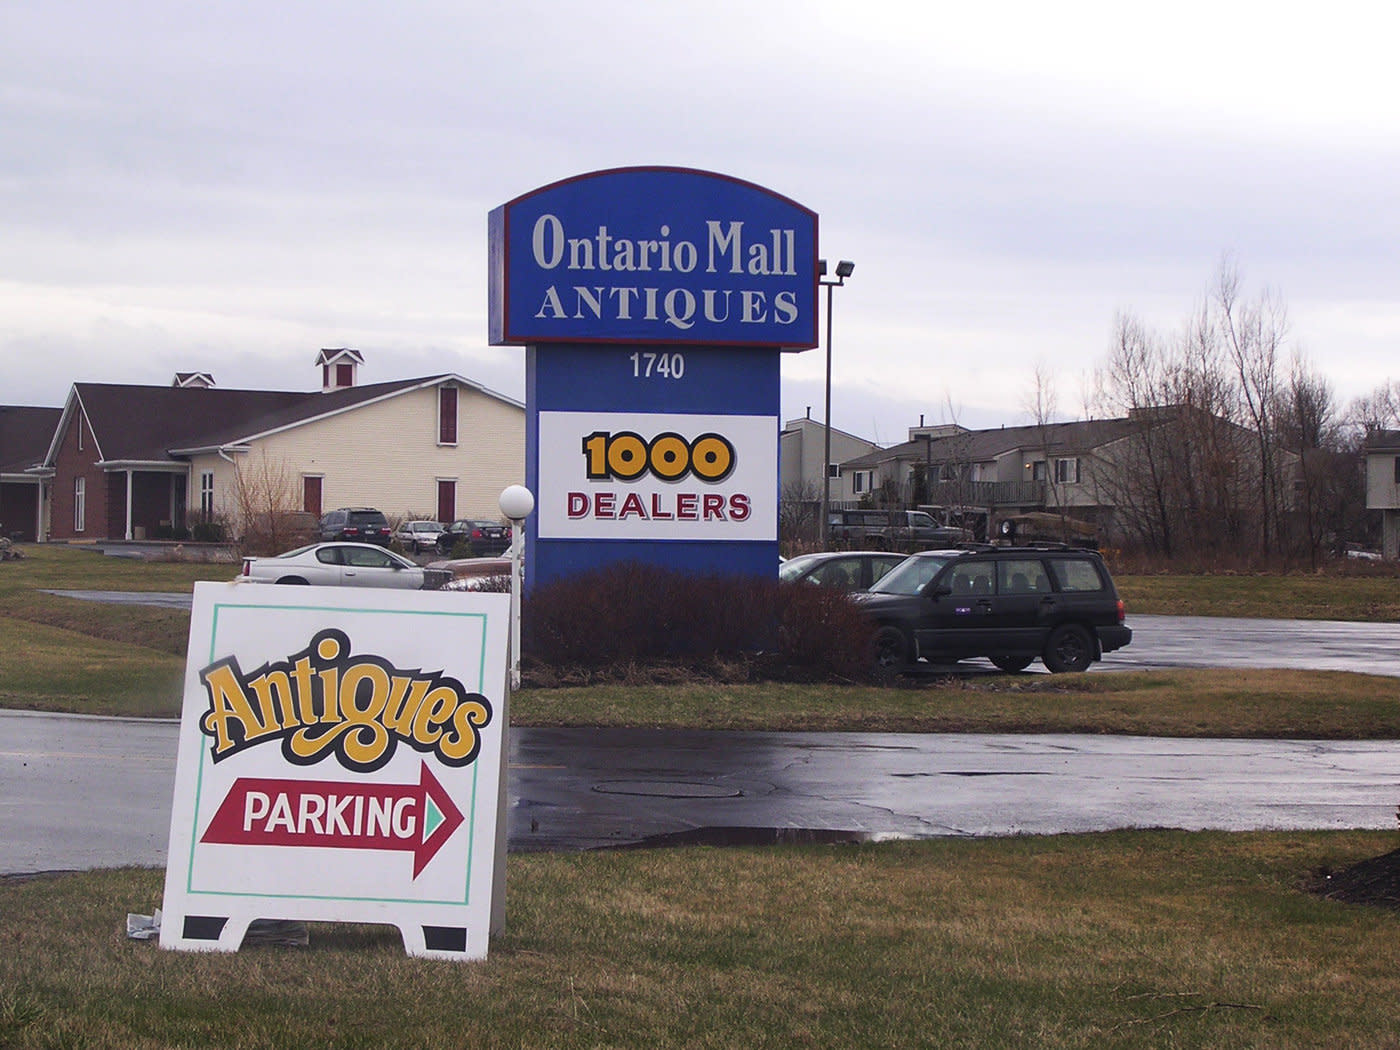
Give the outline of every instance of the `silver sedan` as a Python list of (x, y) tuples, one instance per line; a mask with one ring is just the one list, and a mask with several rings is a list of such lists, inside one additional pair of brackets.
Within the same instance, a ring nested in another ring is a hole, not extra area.
[(452, 576), (450, 572), (421, 568), (412, 561), (382, 547), (369, 544), (331, 542), (308, 545), (273, 557), (248, 557), (244, 559), (241, 578), (244, 582), (304, 585), (437, 589)]

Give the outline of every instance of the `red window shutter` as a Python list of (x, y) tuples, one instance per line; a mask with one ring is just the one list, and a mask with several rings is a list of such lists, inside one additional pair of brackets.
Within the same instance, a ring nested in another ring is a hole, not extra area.
[(308, 477), (303, 478), (303, 510), (320, 517), (322, 513), (322, 477)]
[(450, 523), (456, 519), (455, 506), (455, 494), (456, 484), (455, 480), (437, 480), (437, 519), (444, 524)]
[(439, 444), (453, 445), (457, 443), (457, 387), (442, 387), (439, 391)]

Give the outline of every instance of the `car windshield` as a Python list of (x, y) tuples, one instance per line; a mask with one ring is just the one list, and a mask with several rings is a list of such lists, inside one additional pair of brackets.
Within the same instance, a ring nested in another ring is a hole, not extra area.
[(779, 568), (778, 577), (780, 581), (791, 582), (803, 574), (817, 559), (817, 555), (803, 555), (784, 562)]
[(944, 556), (915, 555), (906, 559), (869, 588), (870, 593), (913, 595), (921, 593), (923, 589), (951, 559)]

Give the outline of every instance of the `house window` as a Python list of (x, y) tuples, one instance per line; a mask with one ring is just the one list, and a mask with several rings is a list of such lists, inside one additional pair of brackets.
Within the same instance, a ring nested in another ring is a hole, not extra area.
[(1037, 461), (1031, 464), (1032, 481), (1042, 481), (1046, 480), (1047, 474), (1047, 465), (1045, 461)]
[(863, 492), (865, 488), (865, 472), (856, 471), (852, 475), (852, 493), (859, 493)]
[(827, 463), (827, 477), (833, 479), (837, 479), (841, 476), (839, 464), (833, 463)]
[(76, 446), (78, 451), (83, 451), (84, 447), (83, 430), (83, 424), (82, 417), (80, 414), (76, 420)]
[(1067, 458), (1055, 460), (1055, 481), (1060, 484), (1080, 482), (1080, 466), (1078, 458)]
[(444, 445), (455, 445), (457, 441), (457, 421), (458, 391), (455, 386), (444, 386), (439, 389), (439, 434), (438, 443)]
[(1394, 480), (1396, 484), (1400, 484), (1400, 456), (1396, 456), (1394, 463)]
[(200, 511), (202, 520), (207, 523), (212, 519), (214, 511), (214, 472), (200, 472)]
[(74, 480), (74, 532), (85, 532), (85, 518), (86, 514), (85, 501), (85, 493), (86, 481), (85, 477), (79, 476)]
[(336, 384), (338, 388), (347, 388), (354, 386), (354, 370), (352, 365), (347, 363), (336, 364)]

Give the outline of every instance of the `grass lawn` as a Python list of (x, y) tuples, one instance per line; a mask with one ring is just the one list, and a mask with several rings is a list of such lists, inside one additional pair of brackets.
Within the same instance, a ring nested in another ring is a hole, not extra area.
[[(519, 725), (644, 726), (740, 729), (911, 731), (1104, 732), (1178, 736), (1400, 738), (1400, 679), (1328, 672), (1190, 671), (1068, 676), (1023, 675), (912, 683), (896, 688), (792, 684), (720, 685), (700, 683), (521, 690), (512, 699), (512, 721)], [(78, 548), (42, 545), (26, 547), (27, 559), (0, 564), (0, 629), (9, 643), (0, 671), (0, 706), (72, 712), (177, 717), (182, 666), (189, 615), (176, 609), (85, 602), (44, 592), (68, 589), (190, 591), (197, 579), (228, 580), (237, 570), (227, 563), (144, 562), (106, 557)], [(1118, 581), (1131, 610), (1142, 612), (1213, 612), (1233, 615), (1400, 619), (1400, 583), (1392, 576), (1287, 575), (1129, 576)]]
[(695, 1047), (1224, 1048), (1394, 1047), (1400, 1024), (1400, 914), (1320, 899), (1304, 890), (1311, 875), (1392, 849), (1395, 836), (1377, 833), (1235, 834), (1123, 832), (1099, 835), (844, 846), (672, 850), (511, 856), (508, 930), (481, 964), (409, 960), (391, 928), (313, 925), (309, 948), (248, 948), (233, 956), (174, 953), (123, 936), (126, 911), (148, 912), (160, 902), (161, 875), (144, 869), (0, 881), (0, 1047), (414, 1047)]

